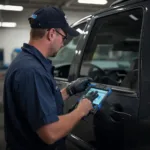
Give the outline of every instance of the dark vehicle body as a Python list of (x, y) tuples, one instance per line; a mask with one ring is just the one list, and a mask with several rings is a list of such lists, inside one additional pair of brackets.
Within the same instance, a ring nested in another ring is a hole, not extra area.
[[(106, 100), (109, 106), (103, 106), (101, 110), (94, 115), (92, 114), (87, 117), (86, 120), (81, 120), (77, 126), (73, 130), (67, 138), (67, 143), (68, 149), (85, 150), (91, 150), (95, 149), (102, 150), (112, 149), (117, 150), (146, 150), (150, 149), (150, 101), (149, 97), (150, 89), (150, 71), (149, 67), (150, 61), (150, 18), (150, 0), (131, 0), (127, 1), (119, 1), (113, 4), (107, 9), (86, 17), (71, 25), (81, 33), (79, 37), (69, 40), (65, 47), (61, 49), (57, 56), (52, 59), (55, 66), (55, 78), (59, 87), (62, 89), (70, 82), (80, 77), (91, 77), (98, 88), (108, 87), (112, 89), (112, 93)], [(72, 97), (66, 101), (64, 111), (67, 113), (71, 107), (82, 94), (82, 93)]]
[[(106, 150), (110, 149), (117, 150), (150, 150), (150, 100), (149, 96), (150, 92), (150, 33), (150, 0), (130, 0), (128, 1), (124, 1), (116, 2), (107, 9), (86, 17), (73, 24), (72, 26), (81, 33), (78, 37), (68, 40), (66, 44), (59, 52), (55, 58), (49, 58), (52, 60), (55, 67), (55, 78), (58, 85), (62, 90), (70, 82), (80, 77), (91, 77), (97, 88), (112, 88), (112, 93), (106, 100), (108, 105), (104, 105), (95, 115), (91, 114), (85, 119), (81, 120), (68, 136), (66, 143), (68, 149), (75, 150)], [(71, 98), (65, 102), (64, 110), (66, 114), (72, 106), (83, 93), (70, 97)]]

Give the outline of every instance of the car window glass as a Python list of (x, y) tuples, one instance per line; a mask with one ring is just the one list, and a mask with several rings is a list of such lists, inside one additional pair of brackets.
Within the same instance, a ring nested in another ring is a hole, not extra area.
[[(55, 57), (49, 57), (50, 61), (51, 59), (54, 66), (55, 66), (54, 75), (55, 77), (64, 78), (68, 78), (70, 67), (72, 61), (75, 54), (75, 52), (77, 45), (79, 39), (81, 34), (79, 36), (72, 38), (73, 37), (68, 37), (67, 41), (65, 43), (64, 47), (61, 48)], [(84, 27), (85, 27), (86, 23), (82, 23), (82, 24), (75, 26), (74, 29), (78, 30), (83, 31)]]
[(137, 81), (138, 77), (138, 68), (139, 52), (140, 38), (142, 22), (142, 9), (135, 9), (130, 11), (117, 14), (103, 18), (98, 18), (95, 23), (92, 30), (90, 35), (88, 44), (87, 44), (83, 58), (80, 72), (80, 76), (83, 77), (88, 76), (92, 78), (96, 82), (106, 84), (131, 88), (135, 88)]

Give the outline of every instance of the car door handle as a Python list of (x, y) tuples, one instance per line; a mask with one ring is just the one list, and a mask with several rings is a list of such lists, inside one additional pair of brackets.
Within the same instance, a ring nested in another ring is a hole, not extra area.
[[(130, 120), (132, 117), (132, 115), (128, 113), (124, 112), (120, 105), (119, 106), (118, 104), (116, 108), (116, 105), (114, 105), (111, 109), (110, 114), (111, 119), (116, 122), (120, 122)], [(118, 109), (118, 106), (120, 107), (122, 109)]]
[(115, 110), (112, 110), (111, 113), (111, 115), (110, 115), (113, 120), (117, 122), (120, 121), (126, 120), (130, 120), (132, 116), (132, 115), (129, 114), (124, 112), (120, 112)]

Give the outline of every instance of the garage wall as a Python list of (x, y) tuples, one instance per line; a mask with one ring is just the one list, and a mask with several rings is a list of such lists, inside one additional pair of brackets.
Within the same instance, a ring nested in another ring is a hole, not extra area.
[[(22, 12), (10, 12), (12, 11), (5, 12), (5, 15), (2, 11), (1, 13), (1, 17), (5, 22), (9, 21), (13, 22), (17, 22), (17, 27), (15, 28), (0, 28), (0, 48), (3, 48), (4, 50), (4, 63), (9, 65), (11, 62), (11, 54), (13, 49), (16, 48), (20, 48), (24, 42), (28, 42), (29, 38), (29, 33), (30, 29), (27, 18), (32, 14), (33, 10), (31, 9), (26, 9)], [(90, 12), (79, 12), (65, 11), (65, 13), (68, 19), (68, 23), (70, 24), (73, 23), (78, 20), (92, 13)]]

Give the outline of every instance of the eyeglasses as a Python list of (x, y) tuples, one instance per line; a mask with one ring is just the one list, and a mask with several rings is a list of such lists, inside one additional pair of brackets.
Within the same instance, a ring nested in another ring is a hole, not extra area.
[(55, 28), (55, 30), (58, 34), (62, 36), (63, 40), (63, 41), (67, 40), (67, 36), (66, 36), (62, 34), (57, 30)]

